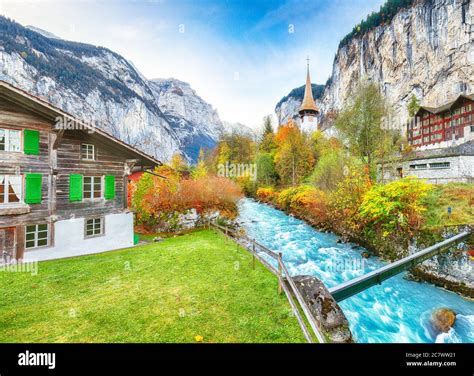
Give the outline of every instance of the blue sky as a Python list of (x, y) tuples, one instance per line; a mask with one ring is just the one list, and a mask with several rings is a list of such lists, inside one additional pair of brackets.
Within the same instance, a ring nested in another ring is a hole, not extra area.
[(275, 104), (292, 89), (304, 84), (306, 56), (310, 56), (312, 81), (316, 83), (324, 83), (331, 74), (334, 57), (340, 40), (362, 19), (371, 11), (378, 10), (384, 0), (245, 0), (239, 1), (223, 0), (53, 0), (0, 0), (0, 13), (14, 19), (24, 25), (33, 25), (54, 33), (61, 38), (104, 46), (119, 53), (129, 60), (148, 78), (163, 78), (174, 77), (190, 83), (200, 96), (214, 106), (219, 112), (221, 119), (233, 122), (241, 122), (253, 127), (260, 127), (262, 117), (274, 111)]

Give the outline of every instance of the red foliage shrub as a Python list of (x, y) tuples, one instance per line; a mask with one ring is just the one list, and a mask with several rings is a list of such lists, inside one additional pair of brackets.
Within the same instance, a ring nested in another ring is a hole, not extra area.
[(181, 179), (179, 174), (174, 174), (169, 171), (160, 170), (160, 173), (168, 178), (164, 179), (156, 176), (145, 174), (136, 184), (136, 188), (133, 189), (132, 208), (136, 211), (138, 222), (152, 225), (158, 221), (166, 214), (178, 212), (182, 213), (190, 209), (194, 208), (200, 213), (207, 211), (219, 210), (222, 215), (235, 216), (237, 211), (236, 204), (238, 200), (243, 196), (240, 187), (231, 180), (221, 177), (207, 175), (194, 179)]
[(180, 205), (183, 209), (194, 208), (200, 213), (207, 210), (236, 211), (236, 202), (243, 196), (240, 187), (235, 183), (227, 178), (212, 176), (209, 175), (195, 180), (186, 180), (182, 181), (177, 192), (179, 199)]

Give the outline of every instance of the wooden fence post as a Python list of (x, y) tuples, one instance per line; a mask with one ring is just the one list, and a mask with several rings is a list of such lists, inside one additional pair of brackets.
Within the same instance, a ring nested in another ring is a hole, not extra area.
[(278, 294), (281, 295), (282, 293), (283, 276), (282, 269), (282, 254), (280, 251), (278, 254), (278, 277), (279, 281), (278, 288)]
[(252, 257), (252, 268), (255, 269), (255, 263), (256, 259), (255, 254), (255, 243), (252, 243), (252, 250), (253, 248)]

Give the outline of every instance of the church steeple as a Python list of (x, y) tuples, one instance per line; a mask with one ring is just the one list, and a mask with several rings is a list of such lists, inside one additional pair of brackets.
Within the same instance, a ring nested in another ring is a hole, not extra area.
[(305, 91), (304, 98), (301, 106), (299, 111), (301, 116), (302, 114), (303, 116), (302, 112), (309, 112), (307, 113), (314, 112), (319, 113), (318, 109), (315, 103), (312, 93), (312, 88), (309, 70), (309, 58), (307, 58), (307, 73)]
[(299, 110), (300, 120), (300, 127), (303, 131), (308, 132), (312, 132), (316, 129), (318, 129), (318, 119), (319, 111), (314, 100), (312, 93), (312, 88), (309, 70), (309, 57), (307, 60), (307, 73), (305, 91), (303, 101)]

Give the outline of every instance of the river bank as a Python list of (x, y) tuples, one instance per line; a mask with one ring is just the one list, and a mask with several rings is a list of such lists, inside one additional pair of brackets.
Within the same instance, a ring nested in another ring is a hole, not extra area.
[[(344, 243), (353, 243), (365, 248), (367, 255), (373, 255), (379, 257), (382, 261), (392, 262), (414, 253), (454, 235), (461, 231), (472, 230), (472, 226), (452, 226), (448, 228), (439, 227), (421, 228), (414, 233), (413, 238), (409, 239), (403, 234), (394, 234), (386, 238), (374, 238), (372, 233), (365, 231), (362, 227), (350, 226), (345, 222), (334, 220), (325, 213), (326, 208), (316, 210), (308, 209), (306, 202), (297, 199), (293, 201), (291, 205), (285, 204), (274, 195), (265, 194), (255, 198), (260, 202), (282, 211), (289, 215), (302, 220), (318, 231), (330, 232), (339, 236)], [(466, 251), (468, 244), (463, 244), (461, 248), (454, 247), (449, 251), (424, 262), (410, 271), (408, 278), (420, 281), (429, 282), (470, 299), (474, 299), (474, 281), (473, 262)]]

